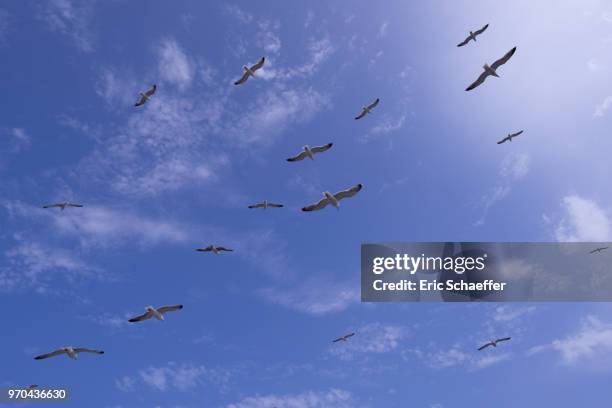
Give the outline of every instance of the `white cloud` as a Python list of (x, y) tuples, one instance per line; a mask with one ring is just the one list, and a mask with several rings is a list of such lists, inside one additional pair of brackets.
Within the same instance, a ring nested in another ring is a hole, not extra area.
[(329, 352), (343, 360), (351, 360), (358, 355), (367, 355), (387, 353), (397, 349), (401, 341), (407, 338), (410, 334), (410, 329), (404, 326), (388, 325), (377, 323), (371, 323), (355, 330), (356, 335), (345, 343), (337, 344), (335, 343), (330, 347)]
[(159, 63), (159, 71), (161, 78), (177, 86), (183, 90), (189, 87), (193, 80), (195, 72), (195, 68), (193, 63), (190, 58), (176, 41), (172, 39), (163, 39), (158, 49)]
[(368, 141), (380, 136), (383, 136), (390, 133), (393, 133), (403, 128), (404, 124), (406, 120), (406, 115), (404, 114), (397, 118), (392, 118), (386, 114), (379, 123), (369, 130), (367, 134), (360, 140), (364, 141)]
[(238, 6), (234, 4), (226, 4), (224, 7), (224, 11), (229, 15), (237, 19), (243, 23), (249, 23), (253, 20), (253, 16), (249, 13), (245, 11)]
[(571, 195), (563, 198), (562, 205), (565, 213), (563, 217), (556, 227), (555, 232), (556, 239), (561, 242), (574, 242), (607, 241), (612, 238), (611, 231), (610, 220), (607, 212), (594, 201), (583, 198), (576, 195)]
[(594, 114), (595, 117), (603, 117), (608, 110), (612, 107), (612, 96), (608, 96), (603, 100), (601, 104), (597, 106), (595, 111)]
[(509, 323), (514, 322), (520, 320), (524, 317), (534, 312), (537, 309), (533, 306), (526, 307), (512, 306), (505, 305), (503, 306), (499, 306), (494, 309), (493, 318), (494, 322), (505, 323)]
[(583, 322), (582, 326), (577, 332), (562, 339), (552, 341), (552, 349), (558, 352), (560, 355), (562, 363), (573, 366), (587, 362), (597, 363), (604, 359), (609, 363), (612, 350), (612, 324), (605, 323), (593, 316), (588, 316)]
[(384, 21), (379, 28), (378, 33), (378, 37), (383, 38), (387, 35), (388, 27), (389, 25), (387, 21)]
[(484, 369), (498, 363), (508, 360), (512, 355), (508, 353), (499, 353), (491, 354), (486, 351), (481, 354), (475, 355), (473, 351), (466, 351), (460, 347), (456, 345), (446, 349), (431, 347), (433, 351), (426, 351), (418, 349), (405, 349), (403, 354), (405, 359), (409, 359), (410, 356), (415, 356), (427, 366), (433, 369), (447, 369), (455, 367), (464, 367), (471, 371)]
[(230, 404), (225, 408), (354, 408), (358, 405), (350, 392), (338, 389), (331, 389), (327, 391), (310, 391), (299, 394), (295, 394), (255, 396), (245, 398), (239, 402)]
[(39, 17), (46, 22), (50, 29), (71, 37), (79, 49), (86, 52), (93, 51), (94, 35), (91, 28), (92, 24), (93, 10), (96, 0), (50, 0), (43, 6)]
[[(181, 391), (192, 389), (204, 384), (210, 384), (215, 386), (221, 390), (225, 390), (231, 374), (227, 370), (219, 369), (210, 369), (202, 365), (196, 365), (192, 363), (184, 363), (180, 364), (171, 362), (166, 365), (157, 367), (151, 366), (138, 372), (138, 380), (143, 384), (151, 388), (161, 392), (175, 389)], [(133, 389), (137, 379), (132, 378), (128, 383), (130, 384), (130, 389)], [(125, 376), (120, 380), (120, 384), (126, 384)]]
[(24, 128), (17, 127), (13, 127), (15, 128), (0, 129), (0, 152), (6, 152), (15, 154), (20, 152), (23, 148), (28, 147), (31, 143), (31, 137)]

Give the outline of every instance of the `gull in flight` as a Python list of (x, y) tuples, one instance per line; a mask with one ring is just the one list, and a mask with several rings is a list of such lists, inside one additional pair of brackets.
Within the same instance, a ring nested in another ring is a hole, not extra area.
[(481, 34), (488, 28), (489, 24), (486, 24), (484, 27), (479, 30), (473, 32), (471, 31), (469, 32), (469, 36), (462, 42), (457, 45), (457, 47), (461, 47), (469, 43), (470, 39), (476, 42), (476, 37)]
[(252, 209), (257, 208), (261, 208), (265, 209), (270, 208), (282, 208), (283, 206), (283, 204), (278, 204), (269, 202), (266, 200), (263, 201), (263, 202), (252, 205), (249, 205), (248, 208)]
[(345, 342), (351, 337), (355, 335), (355, 333), (354, 332), (342, 336), (332, 341), (333, 343), (342, 341)]
[(293, 157), (287, 159), (288, 162), (294, 162), (303, 160), (307, 157), (312, 160), (314, 160), (314, 154), (321, 153), (326, 151), (330, 149), (333, 145), (333, 143), (328, 143), (328, 144), (321, 146), (312, 147), (312, 148), (307, 145), (305, 145), (300, 153)]
[(497, 347), (497, 344), (500, 342), (507, 341), (511, 339), (511, 337), (505, 337), (507, 338), (502, 338), (490, 341), (479, 348), (478, 349), (479, 351), (484, 349), (490, 346)]
[(380, 100), (379, 98), (375, 98), (377, 99), (370, 104), (371, 105), (365, 106), (363, 107), (361, 112), (357, 117), (356, 115), (355, 120), (361, 119), (362, 118), (367, 114), (371, 113), (373, 108), (377, 106)]
[(306, 212), (311, 211), (321, 210), (329, 204), (332, 204), (335, 208), (339, 209), (339, 202), (341, 199), (353, 197), (356, 194), (362, 189), (362, 184), (358, 184), (353, 187), (349, 189), (342, 191), (336, 193), (332, 195), (330, 192), (326, 191), (323, 193), (324, 197), (318, 203), (303, 207), (302, 210)]
[(146, 320), (154, 317), (158, 320), (163, 321), (164, 319), (163, 314), (169, 312), (177, 311), (182, 309), (184, 305), (176, 305), (172, 306), (164, 306), (156, 309), (152, 306), (148, 306), (144, 309), (147, 311), (143, 314), (135, 317), (128, 320), (128, 322), (137, 322)]
[(34, 357), (35, 360), (40, 360), (45, 359), (63, 354), (65, 354), (72, 359), (76, 359), (78, 353), (84, 352), (98, 354), (104, 354), (104, 351), (97, 350), (84, 348), (62, 347), (62, 348), (52, 352)]
[(137, 107), (144, 105), (156, 91), (156, 85), (155, 83), (152, 87), (144, 92), (140, 92), (138, 101), (133, 105)]
[(253, 65), (249, 68), (247, 65), (243, 66), (244, 72), (241, 78), (234, 82), (234, 85), (239, 85), (247, 81), (249, 77), (253, 76), (254, 77), (255, 76), (255, 72), (263, 66), (265, 61), (265, 57), (262, 57), (257, 63)]
[(601, 247), (597, 248), (589, 252), (589, 254), (592, 254), (601, 252), (608, 249), (610, 247)]
[(505, 64), (514, 54), (516, 50), (516, 47), (514, 47), (501, 58), (496, 61), (490, 66), (486, 63), (483, 67), (484, 71), (480, 75), (477, 80), (470, 85), (465, 91), (469, 91), (477, 87), (482, 84), (489, 75), (499, 77), (496, 71), (501, 66)]
[(223, 251), (230, 252), (234, 251), (231, 249), (220, 246), (209, 245), (209, 246), (203, 248), (199, 248), (195, 250), (201, 252), (213, 252), (214, 254), (218, 254)]
[(508, 134), (506, 137), (496, 143), (498, 144), (502, 144), (506, 142), (507, 141), (511, 142), (513, 138), (518, 136), (522, 134), (523, 132), (523, 130), (520, 131), (512, 134)]
[(83, 207), (83, 205), (67, 202), (63, 202), (61, 203), (57, 203), (43, 206), (42, 208), (60, 208), (62, 211), (69, 207), (79, 208)]

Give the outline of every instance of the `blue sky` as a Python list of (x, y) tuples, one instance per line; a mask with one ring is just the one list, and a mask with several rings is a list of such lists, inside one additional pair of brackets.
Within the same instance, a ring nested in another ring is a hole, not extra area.
[[(602, 0), (542, 2), (424, 1), (233, 2), (52, 0), (0, 2), (0, 283), (0, 307), (4, 314), (0, 382), (6, 386), (36, 384), (71, 388), (70, 407), (130, 408), (159, 407), (287, 408), (525, 406), (604, 407), (611, 396), (612, 308), (607, 304), (360, 304), (359, 299), (359, 250), (361, 242), (420, 241), (611, 241), (610, 126), (612, 114), (612, 5)], [(298, 209), (319, 199), (323, 190), (337, 191), (363, 182), (363, 191), (336, 209), (304, 214)], [(126, 318), (142, 312), (146, 305), (185, 304), (185, 309), (164, 321), (127, 325)], [(499, 74), (469, 94), (464, 91), (482, 69), (515, 45), (518, 52)], [(102, 348), (106, 355), (33, 361), (32, 356), (66, 345)], [(335, 146), (312, 162), (286, 163), (303, 146), (330, 143)], [(263, 56), (268, 60), (258, 76), (238, 88), (232, 85), (244, 66)], [(483, 340), (510, 334), (514, 339), (496, 350), (474, 351)], [(58, 199), (83, 203), (86, 207), (62, 212), (39, 208)], [(195, 253), (194, 248), (212, 243), (236, 248), (234, 253), (218, 255)], [(133, 109), (136, 96), (155, 82), (159, 91), (142, 109)], [(352, 120), (361, 107), (378, 96), (382, 101), (374, 113), (359, 121)], [(256, 211), (245, 206), (265, 199), (285, 203), (284, 209)], [(491, 24), (477, 42), (457, 49), (469, 30)], [(331, 344), (332, 339), (351, 330), (359, 333), (346, 344)], [(526, 132), (510, 144), (494, 143), (519, 128)]]

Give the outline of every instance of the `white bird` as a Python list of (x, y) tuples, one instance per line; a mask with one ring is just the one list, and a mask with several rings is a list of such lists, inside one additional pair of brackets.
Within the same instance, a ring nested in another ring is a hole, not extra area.
[(505, 337), (507, 338), (502, 338), (490, 341), (479, 348), (478, 349), (479, 351), (484, 349), (490, 346), (497, 347), (497, 344), (500, 342), (507, 341), (511, 339), (511, 337)]
[(469, 43), (470, 39), (476, 42), (476, 37), (481, 34), (488, 28), (489, 24), (486, 24), (484, 27), (479, 30), (473, 32), (471, 31), (469, 32), (469, 36), (462, 42), (457, 45), (457, 47), (461, 47)]
[(128, 320), (130, 322), (137, 322), (149, 319), (153, 317), (163, 322), (164, 318), (163, 314), (170, 312), (181, 310), (183, 307), (183, 305), (175, 305), (173, 306), (164, 306), (156, 309), (152, 306), (148, 306), (144, 309), (147, 311), (143, 314), (135, 317)]
[(83, 205), (67, 202), (63, 202), (61, 203), (57, 203), (43, 206), (42, 208), (60, 208), (62, 211), (69, 207), (79, 208), (83, 207)]
[(351, 337), (355, 335), (354, 331), (353, 333), (347, 334), (340, 337), (332, 341), (335, 342), (333, 343), (343, 341), (345, 342)]
[(328, 144), (321, 146), (312, 147), (312, 148), (307, 145), (305, 145), (300, 153), (293, 157), (287, 159), (288, 163), (289, 162), (301, 161), (307, 157), (314, 161), (314, 154), (321, 153), (326, 151), (330, 149), (333, 145), (333, 143), (328, 143)]
[(269, 208), (282, 208), (284, 204), (278, 204), (269, 202), (265, 199), (263, 202), (248, 206), (249, 209), (260, 208), (266, 209)]
[(137, 107), (144, 105), (156, 91), (156, 84), (153, 84), (151, 88), (143, 92), (140, 92), (138, 101), (133, 105)]
[(497, 69), (501, 66), (505, 64), (514, 54), (516, 50), (516, 47), (514, 47), (501, 58), (496, 61), (490, 66), (486, 63), (483, 67), (484, 71), (480, 75), (477, 80), (470, 85), (465, 91), (469, 91), (477, 87), (483, 83), (488, 76), (492, 76), (499, 77), (497, 73)]
[(63, 354), (65, 354), (72, 359), (76, 359), (78, 353), (84, 352), (98, 354), (104, 354), (104, 351), (97, 350), (84, 348), (62, 347), (62, 348), (52, 352), (34, 357), (35, 360), (40, 360), (45, 359)]
[(243, 66), (244, 72), (241, 78), (234, 82), (234, 85), (239, 85), (247, 81), (249, 77), (253, 76), (254, 77), (255, 76), (255, 72), (263, 66), (265, 62), (265, 57), (262, 57), (257, 63), (253, 65), (249, 68), (249, 67), (245, 65)]
[(522, 134), (523, 132), (523, 130), (520, 131), (512, 134), (508, 134), (506, 137), (496, 143), (498, 144), (502, 144), (506, 142), (507, 141), (511, 142), (513, 138), (518, 136)]
[(380, 100), (379, 98), (375, 98), (377, 99), (369, 105), (363, 107), (361, 112), (357, 117), (356, 115), (355, 120), (361, 119), (362, 118), (367, 114), (371, 113), (372, 109), (377, 106)]
[(223, 251), (231, 252), (234, 250), (220, 246), (209, 245), (209, 246), (203, 248), (199, 248), (195, 250), (201, 252), (213, 252), (214, 254), (218, 254)]
[(311, 211), (321, 210), (329, 204), (333, 205), (335, 208), (339, 209), (339, 202), (341, 199), (353, 197), (356, 194), (362, 189), (362, 184), (357, 184), (357, 185), (349, 189), (342, 191), (336, 193), (332, 195), (330, 192), (326, 191), (323, 193), (324, 197), (318, 203), (303, 207), (302, 210), (306, 212)]
[(589, 254), (592, 254), (601, 252), (605, 250), (609, 249), (609, 247), (600, 247), (598, 248), (597, 248), (589, 252)]

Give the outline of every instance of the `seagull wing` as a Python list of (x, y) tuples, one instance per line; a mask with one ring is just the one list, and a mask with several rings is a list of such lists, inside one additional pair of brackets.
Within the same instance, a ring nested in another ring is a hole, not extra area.
[(242, 76), (241, 78), (234, 82), (234, 85), (239, 85), (245, 82), (249, 77), (249, 73), (246, 71), (245, 71)]
[(497, 144), (502, 144), (509, 140), (509, 137), (504, 137), (503, 139), (497, 142)]
[(264, 207), (264, 204), (262, 203), (257, 203), (259, 204), (249, 205), (248, 208), (252, 209), (256, 208), (260, 208)]
[(75, 348), (74, 351), (78, 353), (83, 352), (98, 354), (104, 354), (104, 351), (92, 349), (84, 348)]
[(307, 157), (307, 156), (306, 152), (302, 151), (297, 155), (293, 157), (287, 159), (287, 161), (292, 162), (296, 161), (300, 161)]
[(153, 313), (149, 311), (148, 311), (143, 314), (135, 317), (128, 320), (128, 322), (137, 322), (149, 319), (153, 316)]
[(502, 338), (495, 340), (498, 342), (508, 341), (512, 338), (510, 337), (504, 337), (506, 338)]
[(371, 103), (368, 107), (368, 109), (371, 109), (377, 106), (380, 100), (379, 98), (375, 98), (377, 99)]
[(49, 204), (51, 205), (46, 205), (42, 207), (44, 208), (51, 208), (60, 207), (63, 205), (61, 204)]
[(471, 37), (467, 37), (465, 40), (458, 44), (457, 43), (457, 47), (461, 47), (469, 43)]
[(159, 313), (163, 313), (177, 311), (182, 309), (183, 307), (183, 305), (174, 305), (172, 306), (164, 306), (157, 309)]
[(328, 143), (328, 144), (311, 148), (311, 151), (314, 153), (319, 153), (324, 152), (330, 149), (333, 145), (333, 143)]
[(356, 120), (363, 118), (366, 114), (367, 112), (364, 108), (361, 113), (357, 116), (356, 115), (355, 120)]
[(343, 337), (348, 338), (349, 338), (355, 335), (354, 331), (353, 333), (348, 334)]
[(477, 80), (472, 83), (467, 89), (466, 87), (466, 91), (469, 91), (477, 87), (482, 84), (485, 80), (488, 75), (489, 77), (489, 73), (485, 71), (482, 72), (484, 73), (481, 73)]
[(263, 66), (265, 61), (265, 57), (262, 57), (258, 62), (250, 67), (251, 71), (255, 71), (259, 69)]
[(67, 206), (72, 207), (79, 208), (83, 207), (83, 205), (70, 203), (68, 204), (67, 205)]
[(491, 68), (495, 70), (502, 65), (503, 65), (513, 56), (516, 51), (516, 47), (514, 47), (501, 58), (494, 62), (491, 66)]
[(153, 86), (144, 93), (146, 97), (151, 97), (156, 91), (156, 84), (153, 85)]
[(281, 208), (285, 206), (283, 204), (269, 203), (268, 202), (268, 207)]
[(219, 251), (222, 251), (233, 252), (233, 249), (222, 247), (217, 247), (218, 252)]
[(209, 247), (201, 248), (196, 249), (196, 251), (203, 252), (208, 252), (212, 251), (212, 246), (207, 246)]
[(65, 350), (61, 349), (48, 353), (44, 354), (34, 357), (35, 360), (40, 360), (45, 359), (63, 354), (65, 353)]
[(147, 99), (146, 98), (144, 95), (140, 95), (140, 97), (136, 103), (135, 102), (134, 106), (137, 107), (144, 105)]
[(342, 191), (338, 192), (333, 196), (338, 200), (340, 200), (345, 198), (349, 198), (353, 196), (359, 192), (362, 188), (362, 184), (357, 184), (357, 185), (349, 189)]
[(477, 35), (481, 34), (488, 28), (489, 24), (486, 24), (484, 27), (479, 30), (475, 31), (474, 34)]
[(515, 137), (521, 135), (524, 131), (522, 130), (513, 134), (511, 134), (511, 137)]
[(486, 343), (486, 344), (482, 346), (479, 349), (478, 347), (478, 351), (482, 350), (490, 346), (492, 346), (492, 343)]
[(322, 198), (318, 203), (303, 207), (302, 211), (306, 212), (320, 210), (322, 209), (329, 204), (329, 200), (326, 198)]

